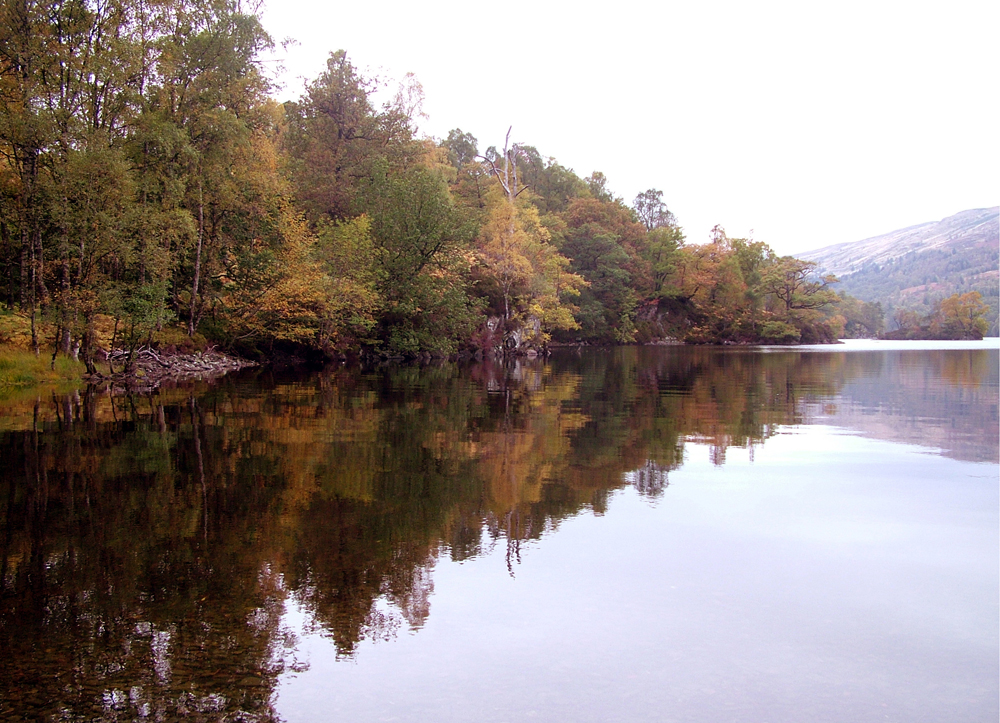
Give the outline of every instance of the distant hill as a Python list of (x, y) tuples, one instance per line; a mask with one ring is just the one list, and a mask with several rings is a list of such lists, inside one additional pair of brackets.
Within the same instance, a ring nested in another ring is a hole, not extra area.
[(1000, 207), (964, 211), (939, 221), (920, 224), (859, 241), (838, 244), (793, 255), (799, 258), (818, 262), (821, 273), (833, 273), (842, 281), (838, 288), (862, 300), (880, 302), (887, 313), (887, 328), (892, 328), (891, 317), (895, 308), (910, 308), (926, 315), (936, 301), (958, 292), (979, 291), (990, 308), (990, 335), (998, 335), (998, 312), (1000, 308)]

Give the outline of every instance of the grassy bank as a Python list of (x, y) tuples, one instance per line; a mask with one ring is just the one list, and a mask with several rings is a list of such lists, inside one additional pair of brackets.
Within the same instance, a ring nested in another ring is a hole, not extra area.
[(30, 351), (7, 347), (0, 347), (0, 395), (4, 396), (15, 391), (42, 385), (70, 386), (82, 383), (82, 376), (85, 371), (84, 363), (62, 356), (57, 357), (53, 366), (50, 354), (37, 356)]

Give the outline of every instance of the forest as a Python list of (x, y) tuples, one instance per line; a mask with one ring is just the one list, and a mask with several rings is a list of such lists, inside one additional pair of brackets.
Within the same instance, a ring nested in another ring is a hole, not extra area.
[(365, 74), (339, 49), (295, 102), (277, 103), (260, 57), (273, 43), (257, 16), (234, 0), (2, 0), (0, 26), (0, 345), (80, 358), (91, 372), (109, 349), (221, 347), (254, 358), (282, 355), (415, 357), (538, 352), (550, 344), (709, 343), (814, 343), (881, 332), (882, 309), (834, 291), (835, 277), (816, 277), (813, 263), (777, 255), (761, 240), (730, 237), (718, 226), (707, 244), (689, 243), (658, 189), (645, 190), (629, 202), (613, 195), (602, 172), (583, 177), (530, 145), (505, 137), (482, 149), (477, 138), (456, 128), (441, 140), (418, 134), (423, 90), (413, 76), (392, 82)]

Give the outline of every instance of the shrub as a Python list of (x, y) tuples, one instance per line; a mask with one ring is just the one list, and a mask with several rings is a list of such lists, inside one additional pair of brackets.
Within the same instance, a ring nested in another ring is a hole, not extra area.
[(760, 335), (762, 340), (766, 343), (775, 343), (779, 344), (792, 343), (799, 341), (801, 337), (800, 331), (786, 322), (778, 320), (773, 320), (763, 323), (760, 329)]

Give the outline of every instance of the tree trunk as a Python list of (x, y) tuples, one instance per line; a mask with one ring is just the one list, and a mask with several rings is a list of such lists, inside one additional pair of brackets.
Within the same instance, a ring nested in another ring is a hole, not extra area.
[[(70, 352), (72, 332), (70, 321), (70, 296), (71, 284), (70, 275), (69, 242), (68, 236), (64, 230), (61, 236), (62, 257), (61, 264), (61, 286), (59, 320), (60, 318), (61, 336), (56, 345), (58, 349), (68, 356)], [(63, 199), (64, 205), (67, 200)]]
[(94, 374), (97, 372), (96, 365), (94, 361), (94, 354), (93, 345), (95, 333), (93, 314), (88, 312), (85, 316), (85, 329), (82, 338), (80, 350), (82, 354), (82, 359), (89, 374)]
[(197, 300), (199, 289), (204, 231), (204, 211), (202, 181), (199, 178), (198, 233), (194, 272), (190, 304), (188, 330), (189, 337), (193, 337), (195, 332), (196, 322)]
[(20, 270), (20, 275), (19, 304), (22, 311), (26, 311), (31, 303), (32, 295), (32, 247), (30, 241), (30, 235), (27, 228), (23, 227), (21, 231)]

